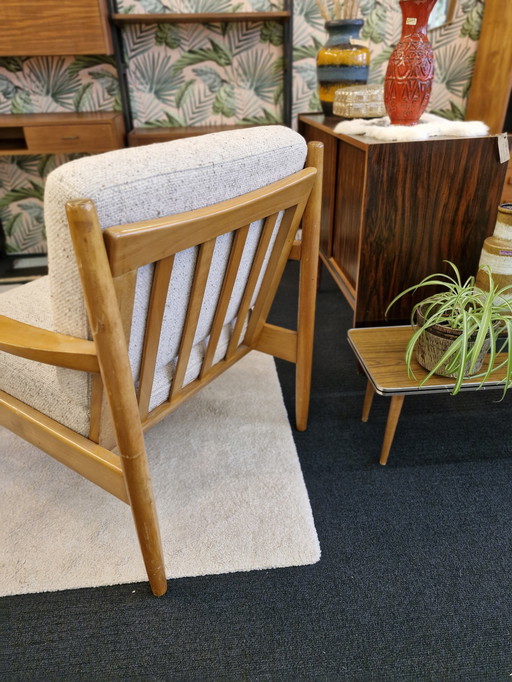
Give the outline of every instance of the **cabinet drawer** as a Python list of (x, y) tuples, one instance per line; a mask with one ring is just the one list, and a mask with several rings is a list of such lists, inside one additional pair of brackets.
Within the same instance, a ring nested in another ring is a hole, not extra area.
[(111, 150), (120, 147), (119, 143), (110, 124), (96, 124), (92, 125), (82, 124), (73, 124), (71, 125), (47, 126), (29, 126), (24, 129), (25, 137), (29, 151), (36, 153), (94, 152)]

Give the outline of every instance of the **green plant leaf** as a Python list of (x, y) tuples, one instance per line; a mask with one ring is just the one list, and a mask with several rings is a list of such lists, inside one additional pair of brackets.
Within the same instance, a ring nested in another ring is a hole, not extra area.
[(38, 157), (39, 160), (37, 168), (37, 171), (40, 177), (44, 178), (53, 170), (59, 165), (56, 158), (55, 154), (45, 154)]
[(75, 96), (73, 100), (73, 107), (76, 112), (84, 111), (88, 108), (86, 105), (91, 96), (93, 88), (93, 83), (85, 83), (80, 87)]
[(0, 57), (0, 68), (3, 68), (12, 73), (15, 73), (23, 71), (23, 64), (26, 58), (18, 57)]
[(365, 19), (365, 23), (361, 31), (361, 38), (378, 44), (384, 42), (386, 38), (387, 8), (383, 5), (377, 5)]
[(151, 51), (155, 43), (155, 36), (156, 30), (155, 26), (150, 25), (136, 24), (136, 25), (127, 25), (123, 31), (123, 41), (126, 57), (128, 61), (132, 60)]
[(116, 65), (114, 57), (103, 55), (91, 55), (83, 56), (81, 55), (74, 58), (68, 69), (68, 73), (73, 76), (78, 75), (81, 71), (89, 69), (94, 67), (108, 65), (115, 69)]
[(21, 214), (21, 219), (16, 221), (10, 228), (11, 231), (6, 240), (5, 248), (7, 253), (20, 253), (27, 252), (36, 248), (44, 250), (45, 235), (44, 226), (39, 222), (33, 220), (26, 212)]
[(30, 216), (40, 225), (42, 225), (44, 221), (44, 214), (43, 205), (40, 203), (26, 203), (24, 202), (19, 204), (19, 206), (26, 214)]
[(192, 49), (182, 55), (172, 66), (172, 73), (177, 74), (187, 66), (207, 61), (212, 61), (222, 66), (227, 66), (232, 64), (233, 55), (217, 42), (210, 38), (210, 48)]
[[(391, 305), (407, 293), (423, 286), (438, 285), (441, 289), (413, 306), (411, 317), (414, 329), (406, 349), (405, 358), (408, 375), (414, 377), (412, 366), (413, 352), (421, 335), (436, 325), (456, 330), (460, 333), (441, 355), (433, 367), (420, 381), (420, 386), (425, 384), (442, 367), (456, 378), (451, 391), (455, 396), (461, 389), (467, 373), (480, 380), (480, 388), (494, 372), (506, 365), (509, 369), (504, 379), (504, 394), (509, 387), (512, 367), (512, 284), (499, 288), (494, 281), (489, 266), (484, 266), (488, 276), (488, 290), (484, 291), (475, 285), (475, 277), (470, 276), (463, 282), (457, 267), (451, 261), (445, 261), (450, 267), (454, 274), (435, 273), (424, 278), (421, 282), (405, 290), (393, 299)], [(475, 374), (476, 362), (489, 344), (487, 366), (482, 373)], [(500, 334), (503, 330), (507, 331), (506, 339), (501, 343)], [(507, 350), (505, 361), (500, 354), (506, 346)]]
[(276, 91), (282, 83), (282, 70), (275, 70), (275, 60), (271, 54), (263, 54), (258, 51), (252, 51), (248, 53), (241, 55), (237, 61), (236, 70), (236, 78), (242, 87), (252, 90), (257, 96), (257, 97), (265, 102), (273, 102), (279, 95)]
[(199, 77), (206, 85), (211, 93), (217, 93), (221, 88), (227, 81), (221, 77), (221, 75), (214, 69), (210, 67), (201, 67), (193, 69), (193, 73)]
[(473, 64), (469, 59), (471, 52), (471, 48), (465, 45), (456, 44), (452, 44), (440, 50), (436, 54), (436, 80), (444, 85), (451, 94), (462, 97), (465, 86), (471, 79)]
[(10, 219), (2, 223), (2, 227), (4, 231), (5, 236), (11, 236), (16, 229), (16, 225), (22, 223), (23, 219), (23, 213), (17, 213), (12, 215)]
[(304, 45), (298, 46), (293, 48), (293, 61), (296, 62), (303, 59), (315, 59), (318, 51), (322, 45), (322, 42), (317, 39), (314, 36), (312, 37), (313, 43), (312, 45)]
[(278, 124), (282, 123), (282, 120), (276, 116), (276, 115), (264, 108), (263, 109), (263, 113), (261, 116), (247, 117), (242, 119), (241, 123), (245, 124), (264, 125)]
[(74, 96), (81, 86), (81, 82), (76, 73), (70, 71), (64, 58), (36, 57), (28, 61), (26, 66), (27, 76), (33, 85), (33, 93), (37, 95), (48, 97), (61, 107), (72, 110)]
[(213, 106), (213, 113), (219, 113), (229, 118), (233, 117), (236, 113), (235, 94), (234, 86), (231, 84), (224, 84), (218, 92), (217, 92)]
[(306, 63), (304, 64), (299, 64), (295, 65), (294, 70), (303, 80), (312, 91), (316, 89), (317, 83), (317, 77), (315, 65), (311, 63)]
[(177, 91), (175, 97), (175, 106), (179, 109), (186, 100), (187, 95), (189, 94), (191, 89), (194, 85), (194, 80), (187, 80)]
[(316, 2), (312, 2), (311, 0), (294, 0), (293, 6), (295, 21), (300, 17), (306, 23), (308, 27), (314, 30), (321, 31), (324, 26), (324, 19), (321, 15)]
[(43, 201), (44, 195), (44, 190), (42, 185), (34, 182), (35, 181), (29, 181), (30, 187), (17, 188), (5, 193), (0, 199), (0, 207), (5, 207), (12, 203), (28, 198), (35, 198)]
[(282, 46), (284, 37), (282, 25), (276, 22), (270, 21), (264, 21), (260, 33), (260, 42), (264, 43), (268, 43), (275, 46)]
[(92, 79), (98, 82), (106, 93), (112, 97), (118, 96), (119, 90), (119, 85), (117, 75), (106, 69), (99, 69), (95, 70), (91, 70), (89, 74)]
[(181, 47), (181, 30), (179, 26), (171, 24), (158, 24), (156, 32), (155, 41), (157, 45), (164, 45), (172, 49), (175, 49)]
[(387, 64), (392, 53), (394, 48), (392, 46), (388, 46), (383, 49), (375, 58), (372, 58), (371, 64), (372, 68), (376, 68), (383, 64)]
[(464, 120), (465, 114), (463, 110), (454, 102), (450, 100), (450, 109), (440, 109), (432, 110), (431, 113), (440, 116), (449, 120)]
[(475, 42), (479, 40), (481, 26), (483, 18), (484, 8), (483, 4), (478, 3), (468, 14), (461, 29), (461, 37), (468, 37)]
[(259, 44), (260, 40), (259, 24), (247, 23), (227, 23), (226, 39), (229, 50), (234, 56), (249, 52)]
[(15, 114), (34, 113), (33, 110), (34, 109), (32, 101), (31, 94), (27, 91), (23, 91), (19, 90), (14, 97), (11, 102), (11, 113)]
[(0, 94), (6, 99), (11, 100), (16, 96), (17, 88), (13, 82), (8, 78), (0, 73)]
[(145, 92), (150, 93), (160, 102), (164, 104), (171, 105), (175, 94), (183, 83), (183, 78), (181, 74), (176, 74), (171, 67), (171, 60), (170, 56), (152, 52), (144, 55), (136, 60), (134, 67), (134, 72), (137, 82), (144, 86)]
[(165, 113), (165, 118), (149, 122), (142, 127), (154, 128), (165, 127), (183, 127), (187, 125), (184, 119), (180, 119), (168, 112)]

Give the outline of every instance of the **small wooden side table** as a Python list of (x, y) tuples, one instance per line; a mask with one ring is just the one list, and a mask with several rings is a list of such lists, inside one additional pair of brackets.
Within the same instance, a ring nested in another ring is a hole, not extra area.
[[(380, 465), (386, 465), (404, 400), (406, 395), (449, 392), (452, 388), (456, 380), (439, 376), (432, 376), (424, 386), (418, 386), (427, 373), (417, 362), (413, 361), (412, 368), (416, 378), (409, 378), (404, 360), (406, 345), (412, 333), (412, 326), (358, 328), (348, 330), (348, 340), (368, 378), (368, 382), (362, 412), (362, 422), (367, 421), (375, 393), (391, 397), (391, 400), (380, 458)], [(505, 377), (506, 369), (504, 367), (492, 375), (492, 379), (485, 382), (480, 390), (487, 389), (503, 388), (503, 384), (498, 383)], [(477, 390), (482, 379), (468, 378), (463, 382), (460, 391)], [(483, 372), (488, 360), (484, 360)], [(503, 360), (506, 354), (501, 354)]]

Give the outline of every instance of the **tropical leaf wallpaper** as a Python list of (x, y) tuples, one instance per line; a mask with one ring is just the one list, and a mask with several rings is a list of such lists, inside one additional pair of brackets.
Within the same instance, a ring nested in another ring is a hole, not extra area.
[[(0, 114), (24, 114), (75, 111), (108, 111), (120, 109), (120, 101), (117, 74), (113, 58), (106, 56), (80, 56), (74, 57), (0, 57)], [(76, 156), (56, 155), (0, 156), (0, 219), (5, 239), (4, 249), (6, 253), (46, 253), (46, 244), (42, 202), (45, 177), (52, 169)]]
[[(126, 25), (122, 30), (132, 115), (136, 126), (215, 125), (233, 123), (271, 123), (282, 121), (283, 91), (282, 65), (283, 53), (283, 23), (266, 21), (253, 23)], [(114, 59), (106, 56), (60, 57), (8, 57), (0, 57), (0, 114), (70, 111), (104, 111), (121, 109)], [(0, 218), (6, 239), (6, 251), (13, 253), (44, 252), (46, 248), (42, 208), (44, 179), (50, 170), (71, 157), (67, 156), (0, 156)], [(484, 0), (458, 0), (451, 23), (428, 32), (435, 56), (435, 79), (429, 110), (451, 119), (463, 119), (466, 106), (484, 7)], [(324, 22), (314, 0), (293, 0), (293, 113), (320, 110), (316, 89), (315, 55), (325, 38)], [(370, 83), (383, 81), (389, 55), (400, 36), (401, 16), (398, 0), (360, 0), (360, 10), (365, 22), (361, 35), (371, 49)], [(282, 10), (284, 0), (117, 0), (119, 13), (195, 13)]]

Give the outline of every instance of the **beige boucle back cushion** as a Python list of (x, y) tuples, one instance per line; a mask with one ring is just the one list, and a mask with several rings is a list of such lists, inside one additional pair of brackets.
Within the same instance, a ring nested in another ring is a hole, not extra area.
[[(305, 140), (295, 132), (282, 126), (265, 126), (212, 134), (145, 146), (125, 149), (71, 161), (53, 171), (48, 177), (45, 189), (45, 219), (48, 239), (52, 313), (55, 331), (90, 339), (79, 277), (65, 213), (65, 203), (71, 199), (88, 198), (94, 200), (102, 228), (184, 212), (213, 204), (265, 186), (301, 169), (304, 165), (306, 150)], [(172, 378), (182, 325), (191, 284), (196, 249), (189, 249), (176, 258), (167, 301), (161, 342), (159, 349), (151, 409), (165, 400)], [(197, 375), (205, 341), (208, 335), (229, 252), (232, 235), (224, 235), (217, 242), (186, 380), (190, 381)], [(139, 270), (130, 345), (130, 359), (135, 380), (138, 375), (152, 269), (151, 264)], [(243, 289), (261, 225), (253, 224), (243, 257), (247, 274), (241, 274), (236, 284), (233, 299), (225, 319), (224, 345)], [(71, 382), (66, 372), (64, 390), (73, 394), (77, 391), (88, 392), (87, 376), (78, 373)], [(222, 346), (216, 356), (222, 355)]]

